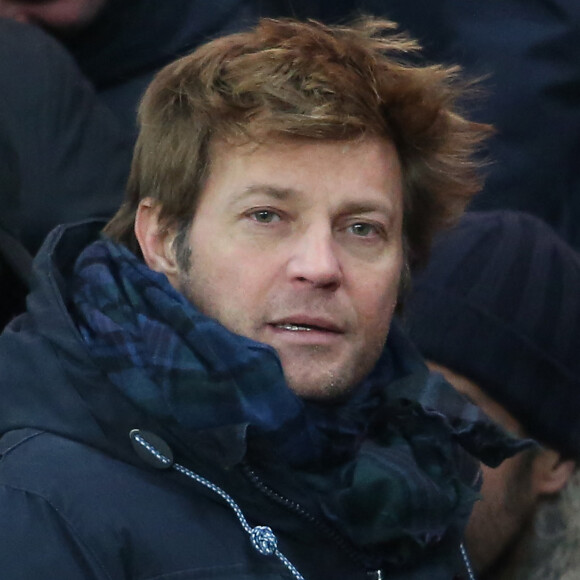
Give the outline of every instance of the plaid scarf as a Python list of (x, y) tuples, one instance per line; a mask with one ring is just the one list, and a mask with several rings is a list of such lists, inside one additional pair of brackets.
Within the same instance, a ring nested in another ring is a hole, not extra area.
[(368, 379), (337, 405), (305, 402), (287, 388), (278, 356), (272, 347), (235, 334), (201, 313), (169, 284), (165, 276), (153, 271), (124, 247), (104, 238), (87, 247), (76, 262), (73, 286), (73, 299), (79, 329), (93, 357), (113, 384), (146, 413), (190, 431), (245, 424), (258, 449), (267, 449), (258, 461), (265, 472), (293, 467), (293, 473), (318, 501), (325, 516), (363, 548), (391, 546), (380, 556), (398, 562), (412, 561), (424, 548), (438, 542), (450, 529), (462, 530), (474, 501), (473, 466), (461, 475), (458, 468), (456, 441), (494, 463), (506, 452), (506, 437), (492, 428), (475, 407), (466, 404), (449, 386), (430, 375), (394, 324), (384, 352)]

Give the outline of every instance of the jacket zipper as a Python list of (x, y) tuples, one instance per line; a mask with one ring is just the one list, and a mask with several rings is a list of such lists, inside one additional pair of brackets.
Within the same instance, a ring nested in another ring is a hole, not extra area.
[(304, 508), (301, 504), (282, 495), (265, 483), (251, 466), (246, 462), (242, 462), (241, 467), (243, 473), (250, 482), (256, 489), (275, 503), (285, 508), (300, 517), (307, 522), (313, 525), (322, 532), (334, 542), (358, 565), (365, 569), (368, 577), (374, 580), (383, 580), (383, 575), (381, 570), (369, 570), (362, 555), (339, 532)]

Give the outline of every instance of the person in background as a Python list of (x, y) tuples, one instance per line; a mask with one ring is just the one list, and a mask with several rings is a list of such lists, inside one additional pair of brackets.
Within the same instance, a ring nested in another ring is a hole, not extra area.
[(43, 31), (8, 20), (0, 20), (0, 133), (13, 154), (0, 167), (0, 202), (11, 207), (10, 227), (30, 253), (35, 253), (50, 230), (59, 224), (94, 217), (110, 217), (117, 211), (123, 199), (132, 154), (132, 142), (123, 135), (119, 124), (110, 111), (102, 105), (70, 56), (57, 42)]
[(22, 311), (29, 287), (31, 258), (37, 251), (50, 230), (62, 223), (97, 217), (108, 218), (115, 213), (122, 202), (131, 159), (132, 142), (124, 136), (116, 118), (96, 97), (93, 90), (67, 52), (52, 38), (41, 30), (12, 21), (0, 19), (0, 168), (0, 330), (15, 315)]
[(493, 419), (517, 436), (534, 438), (542, 444), (508, 460), (496, 469), (483, 468), (484, 477), (481, 500), (476, 504), (467, 529), (467, 547), (482, 580), (571, 580), (580, 577), (580, 480), (577, 469), (580, 455), (580, 256), (539, 219), (517, 211), (469, 212), (458, 226), (436, 239), (428, 266), (414, 276), (406, 312), (406, 328), (431, 367), (481, 407)]
[(0, 16), (42, 28), (59, 40), (74, 59), (85, 76), (93, 86), (100, 100), (114, 113), (124, 132), (133, 142), (136, 135), (136, 111), (141, 96), (153, 77), (162, 67), (212, 38), (246, 28), (255, 23), (260, 15), (269, 16), (292, 12), (285, 6), (289, 0), (264, 1), (260, 0), (221, 0), (217, 3), (200, 0), (83, 0), (0, 0)]
[(160, 71), (148, 89), (139, 108), (140, 128), (126, 200), (102, 233), (103, 221), (55, 229), (35, 260), (36, 279), (26, 313), (12, 321), (0, 337), (0, 565), (3, 580), (57, 579), (244, 578), (443, 580), (473, 577), (461, 541), (479, 482), (479, 458), (494, 464), (521, 447), (429, 370), (392, 318), (406, 283), (407, 262), (426, 257), (432, 235), (457, 217), (480, 184), (474, 153), (489, 129), (463, 118), (454, 105), (464, 89), (452, 68), (416, 65), (417, 46), (386, 21), (367, 19), (351, 26), (333, 27), (290, 20), (264, 20), (253, 30), (216, 39)]
[(69, 36), (84, 29), (97, 18), (110, 0), (37, 0), (32, 2), (28, 0), (0, 0), (0, 17), (13, 19), (20, 22), (38, 24), (45, 28), (52, 30), (65, 36)]

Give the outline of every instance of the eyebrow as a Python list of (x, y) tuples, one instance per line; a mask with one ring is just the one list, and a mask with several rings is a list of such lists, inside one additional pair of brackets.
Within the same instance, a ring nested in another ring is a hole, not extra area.
[(295, 189), (289, 188), (282, 188), (264, 184), (252, 184), (247, 187), (236, 196), (233, 201), (236, 202), (244, 200), (244, 199), (253, 195), (265, 195), (279, 201), (283, 201), (298, 195), (298, 193)]
[(362, 201), (364, 202), (355, 201), (349, 202), (341, 207), (341, 212), (349, 214), (363, 214), (375, 212), (379, 212), (391, 216), (394, 209), (391, 203), (385, 200), (385, 203), (375, 202), (370, 202)]

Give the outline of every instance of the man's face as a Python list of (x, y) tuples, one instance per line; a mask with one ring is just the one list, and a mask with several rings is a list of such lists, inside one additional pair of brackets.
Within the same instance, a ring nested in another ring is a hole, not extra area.
[(371, 139), (354, 142), (279, 141), (268, 145), (237, 147), (217, 144), (213, 150), (211, 174), (201, 197), (189, 234), (190, 260), (169, 280), (203, 312), (216, 319), (233, 332), (273, 346), (278, 352), (289, 387), (303, 397), (321, 398), (339, 395), (353, 387), (372, 369), (383, 348), (395, 306), (403, 260), (402, 239), (402, 188), (401, 169), (394, 146), (383, 140)]
[[(524, 537), (535, 511), (537, 495), (534, 491), (533, 480), (533, 463), (536, 450), (530, 449), (504, 461), (498, 468), (492, 468), (482, 465), (483, 483), (481, 493), (483, 498), (475, 504), (466, 532), (466, 543), (471, 558), (478, 573), (483, 574), (482, 578), (496, 578), (496, 570), (504, 569), (508, 560), (512, 558), (520, 540)], [(466, 395), (486, 413), (490, 418), (513, 434), (523, 437), (522, 428), (518, 421), (501, 406), (490, 398), (470, 380), (453, 372), (447, 368), (433, 363), (428, 363), (429, 368), (441, 373), (456, 389)]]
[(77, 31), (87, 26), (96, 16), (108, 0), (0, 0), (0, 17), (36, 24), (49, 30), (64, 33)]

